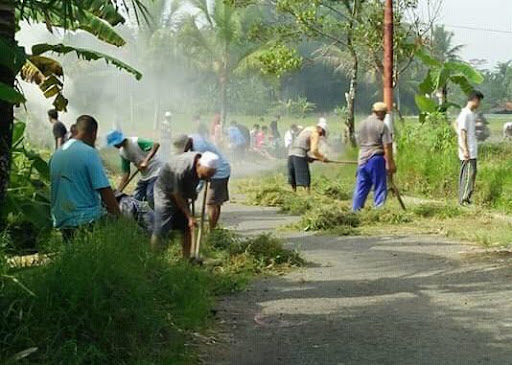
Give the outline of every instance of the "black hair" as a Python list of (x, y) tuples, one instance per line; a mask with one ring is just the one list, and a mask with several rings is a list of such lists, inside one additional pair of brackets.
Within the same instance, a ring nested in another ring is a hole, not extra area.
[(49, 118), (56, 119), (58, 119), (58, 111), (55, 109), (49, 109), (47, 113)]
[(76, 123), (76, 128), (77, 132), (81, 132), (89, 134), (92, 134), (96, 132), (98, 128), (98, 124), (96, 120), (91, 116), (87, 115), (83, 115), (79, 117), (78, 116)]
[(476, 99), (480, 100), (480, 101), (484, 99), (484, 97), (483, 93), (477, 90), (473, 90), (468, 96), (468, 101), (472, 101)]

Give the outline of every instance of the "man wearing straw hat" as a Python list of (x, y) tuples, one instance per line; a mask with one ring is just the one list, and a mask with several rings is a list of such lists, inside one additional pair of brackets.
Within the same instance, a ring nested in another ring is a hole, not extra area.
[(200, 180), (209, 180), (215, 173), (219, 163), (219, 156), (210, 152), (201, 153), (187, 152), (170, 158), (170, 162), (164, 165), (160, 171), (154, 187), (155, 207), (155, 220), (151, 243), (152, 249), (158, 249), (162, 240), (172, 231), (180, 232), (183, 236), (182, 246), (184, 258), (191, 258), (192, 232), (197, 223), (189, 208), (188, 201), (196, 197), (196, 190)]
[(388, 111), (385, 103), (379, 102), (373, 105), (371, 116), (361, 123), (358, 129), (358, 141), (360, 146), (356, 186), (353, 199), (353, 210), (358, 211), (364, 208), (368, 195), (373, 187), (374, 193), (374, 203), (375, 207), (382, 207), (385, 203), (387, 196), (387, 178), (388, 174), (393, 175), (396, 171), (396, 167), (393, 155), (393, 150), (392, 139), (390, 131), (384, 122), (386, 115)]

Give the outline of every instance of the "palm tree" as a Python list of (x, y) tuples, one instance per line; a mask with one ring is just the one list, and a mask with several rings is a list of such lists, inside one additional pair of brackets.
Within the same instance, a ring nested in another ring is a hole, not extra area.
[(446, 31), (444, 26), (436, 26), (433, 30), (431, 42), (432, 53), (436, 58), (442, 62), (449, 61), (460, 61), (460, 53), (464, 46), (464, 45), (453, 45), (454, 32)]
[(189, 0), (196, 13), (185, 20), (182, 30), (182, 35), (184, 50), (191, 60), (200, 68), (213, 71), (216, 75), (219, 91), (219, 100), (222, 124), (225, 123), (228, 111), (227, 106), (228, 87), (230, 79), (234, 73), (241, 70), (243, 62), (260, 48), (259, 44), (249, 41), (248, 33), (251, 22), (249, 8), (241, 9), (233, 7), (223, 0), (216, 0), (212, 3), (207, 0)]
[[(54, 28), (59, 28), (71, 30), (82, 30), (90, 33), (102, 41), (118, 46), (124, 45), (124, 39), (116, 33), (113, 27), (124, 22), (124, 18), (116, 0), (57, 0), (44, 2), (36, 0), (0, 0), (0, 156), (0, 207), (3, 203), (9, 178), (14, 115), (12, 106), (25, 102), (25, 97), (15, 88), (16, 76), (25, 68), (31, 76), (26, 79), (39, 83), (41, 88), (46, 87), (47, 96), (53, 96), (57, 95), (54, 103), (57, 107), (65, 108), (67, 103), (60, 93), (61, 81), (55, 76), (63, 76), (43, 72), (38, 66), (36, 60), (42, 60), (40, 54), (50, 51), (63, 54), (75, 51), (78, 56), (89, 60), (103, 58), (121, 68), (127, 69), (131, 72), (137, 72), (121, 62), (104, 55), (87, 50), (80, 50), (60, 45), (39, 45), (39, 54), (27, 55), (23, 49), (18, 46), (15, 40), (15, 35), (18, 24), (22, 21), (28, 21), (32, 23), (44, 23), (50, 32)], [(137, 19), (145, 15), (145, 7), (140, 0), (131, 0), (132, 8)], [(54, 62), (53, 69), (59, 69)], [(48, 86), (44, 81), (53, 83)], [(48, 63), (52, 59), (44, 58)], [(121, 4), (126, 5), (125, 0)]]

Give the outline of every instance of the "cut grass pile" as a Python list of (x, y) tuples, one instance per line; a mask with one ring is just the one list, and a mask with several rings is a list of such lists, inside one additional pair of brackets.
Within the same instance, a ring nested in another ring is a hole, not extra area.
[(9, 268), (2, 254), (0, 262), (0, 363), (7, 364), (15, 362), (41, 364), (181, 364), (194, 363), (193, 352), (187, 344), (190, 340), (189, 333), (203, 329), (209, 324), (215, 295), (242, 289), (252, 274), (274, 272), (303, 264), (299, 254), (284, 249), (280, 241), (270, 236), (265, 236), (243, 239), (225, 230), (216, 231), (207, 236), (206, 255), (222, 259), (212, 265), (203, 267), (191, 266), (178, 258), (176, 245), (163, 255), (157, 255), (148, 250), (148, 237), (126, 222), (120, 221), (113, 224), (98, 226), (91, 232), (80, 234), (73, 242), (59, 250), (46, 265), (27, 268)]

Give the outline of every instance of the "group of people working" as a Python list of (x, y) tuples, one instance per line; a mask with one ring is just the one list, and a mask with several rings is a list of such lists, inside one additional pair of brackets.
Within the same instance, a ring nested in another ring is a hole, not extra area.
[[(140, 176), (134, 192), (133, 199), (147, 202), (153, 213), (151, 245), (156, 249), (172, 230), (183, 234), (183, 253), (186, 258), (190, 256), (191, 232), (197, 224), (189, 206), (197, 197), (202, 182), (209, 182), (210, 187), (207, 202), (210, 228), (214, 228), (218, 222), (223, 204), (230, 199), (228, 185), (231, 174), (231, 167), (227, 159), (213, 141), (201, 134), (179, 135), (172, 143), (178, 154), (164, 153), (166, 162), (159, 158), (160, 143), (136, 137), (127, 137), (117, 129), (107, 135), (107, 144), (118, 149), (121, 159), (122, 178), (116, 190), (119, 196), (131, 179), (132, 165)], [(92, 117), (86, 114), (79, 117), (68, 133), (63, 123), (58, 120), (58, 113), (52, 110), (47, 114), (52, 124), (56, 150), (50, 161), (51, 187), (51, 209), (55, 227), (60, 230), (68, 241), (80, 227), (88, 227), (107, 216), (116, 217), (121, 215), (119, 203), (108, 179), (99, 154), (95, 147), (99, 123)], [(388, 112), (386, 104), (380, 102), (373, 105), (372, 115), (359, 124), (357, 135), (359, 150), (356, 185), (353, 197), (353, 210), (358, 211), (364, 208), (369, 193), (373, 190), (375, 207), (382, 207), (385, 203), (388, 191), (386, 179), (397, 171), (394, 159), (392, 131), (385, 122)], [(310, 163), (317, 161), (329, 163), (329, 159), (320, 149), (321, 141), (327, 137), (328, 127), (326, 119), (321, 117), (317, 125), (304, 128), (292, 125), (284, 137), (284, 144), (288, 150), (288, 171), (289, 183), (295, 192), (299, 186), (309, 192), (311, 185)], [(477, 155), (478, 145), (475, 131), (476, 113), (484, 96), (476, 90), (469, 95), (468, 102), (457, 119), (456, 126), (461, 164), (459, 183), (459, 202), (463, 205), (470, 204), (474, 190), (477, 170)], [(257, 144), (260, 137), (256, 126), (248, 134), (234, 122), (228, 130), (228, 137), (235, 127), (243, 139), (246, 133), (252, 144)]]
[[(192, 241), (191, 231), (197, 224), (190, 205), (196, 200), (201, 182), (209, 183), (208, 195), (206, 199), (210, 228), (214, 228), (219, 220), (222, 204), (229, 200), (228, 184), (231, 173), (230, 164), (221, 152), (212, 144), (197, 134), (191, 136), (181, 135), (174, 140), (174, 147), (180, 152), (171, 156), (166, 164), (157, 156), (161, 144), (136, 137), (127, 137), (119, 130), (110, 131), (107, 136), (107, 144), (119, 150), (123, 175), (116, 191), (112, 189), (98, 151), (95, 147), (98, 131), (98, 123), (92, 116), (82, 115), (75, 121), (73, 134), (68, 137), (59, 132), (58, 136), (54, 133), (56, 140), (56, 150), (50, 160), (51, 188), (51, 209), (54, 226), (61, 231), (65, 240), (70, 240), (79, 229), (87, 229), (96, 223), (110, 217), (118, 217), (122, 214), (119, 203), (119, 196), (131, 179), (132, 165), (140, 176), (135, 189), (133, 198), (137, 201), (147, 201), (152, 213), (151, 232), (151, 244), (154, 249), (161, 247), (162, 240), (172, 232), (182, 233), (183, 240), (182, 244), (184, 257), (190, 257)], [(62, 128), (54, 126), (58, 123), (58, 117), (52, 112), (54, 131)]]
[[(374, 205), (377, 209), (385, 204), (388, 192), (388, 177), (394, 175), (397, 170), (394, 158), (392, 128), (388, 125), (389, 112), (386, 103), (378, 102), (373, 105), (372, 114), (358, 125), (357, 134), (359, 149), (357, 175), (352, 207), (353, 211), (359, 211), (363, 209), (369, 194), (373, 190)], [(478, 142), (476, 131), (477, 111), (484, 97), (480, 91), (474, 91), (469, 94), (466, 107), (462, 109), (456, 121), (455, 127), (458, 138), (458, 157), (461, 162), (459, 181), (459, 204), (464, 205), (471, 205), (475, 187), (477, 168)], [(316, 161), (330, 163), (329, 159), (319, 151), (319, 142), (327, 135), (327, 124), (322, 117), (316, 127), (310, 127), (300, 130), (294, 124), (285, 136), (286, 143), (288, 147), (288, 169), (289, 183), (295, 192), (299, 185), (309, 192), (311, 184), (310, 163)]]

